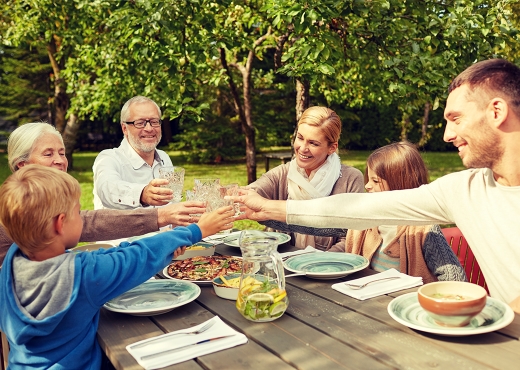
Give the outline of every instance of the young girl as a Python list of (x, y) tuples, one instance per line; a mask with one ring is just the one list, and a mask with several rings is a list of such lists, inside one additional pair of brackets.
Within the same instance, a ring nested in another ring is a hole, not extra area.
[[(370, 261), (370, 267), (378, 272), (393, 268), (409, 275), (422, 277), (424, 283), (449, 280), (466, 281), (466, 275), (457, 258), (446, 241), (438, 225), (406, 226), (381, 226), (365, 230), (348, 230), (344, 248), (332, 248), (330, 252), (348, 252), (362, 255)], [(365, 188), (368, 193), (416, 188), (428, 182), (428, 171), (417, 148), (409, 142), (398, 142), (379, 148), (368, 157), (365, 173)]]

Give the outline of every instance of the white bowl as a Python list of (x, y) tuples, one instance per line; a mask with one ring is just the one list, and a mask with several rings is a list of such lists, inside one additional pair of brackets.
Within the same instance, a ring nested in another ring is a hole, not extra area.
[[(218, 277), (214, 278), (212, 282), (215, 292), (219, 297), (230, 300), (236, 300), (238, 296), (239, 288), (237, 287), (230, 287), (224, 284), (219, 275)], [(231, 274), (225, 275), (225, 278), (230, 279), (236, 278), (241, 276), (240, 272)]]
[(194, 257), (199, 256), (213, 256), (215, 251), (216, 246), (210, 243), (200, 242), (186, 248), (188, 249), (181, 255), (173, 260), (183, 260)]

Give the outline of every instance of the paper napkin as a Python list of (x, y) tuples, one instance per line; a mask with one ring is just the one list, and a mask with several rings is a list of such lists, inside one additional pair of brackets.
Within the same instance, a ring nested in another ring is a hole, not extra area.
[[(335, 290), (359, 300), (364, 300), (389, 293), (422, 285), (422, 277), (413, 277), (403, 273), (401, 273), (395, 269), (390, 269), (383, 272), (365, 277), (340, 283), (333, 284), (332, 287)], [(378, 281), (368, 285), (358, 290), (353, 289), (344, 284), (363, 284), (375, 280), (394, 276), (400, 278), (398, 279)]]
[(315, 252), (322, 252), (318, 250), (311, 246), (308, 246), (304, 249), (290, 252), (280, 253), (280, 256), (283, 258), (289, 257), (301, 254), (305, 254)]
[[(211, 319), (199, 325), (185, 329), (165, 334), (128, 345), (126, 348), (129, 352), (144, 369), (156, 369), (186, 361), (200, 356), (244, 344), (248, 342), (247, 337), (233, 329), (222, 321), (217, 315)], [(201, 334), (186, 334), (204, 326), (207, 322), (213, 320), (215, 324)], [(153, 355), (159, 352), (173, 350), (151, 358), (143, 358), (144, 356)], [(197, 343), (212, 338), (221, 338), (218, 339), (198, 344)]]

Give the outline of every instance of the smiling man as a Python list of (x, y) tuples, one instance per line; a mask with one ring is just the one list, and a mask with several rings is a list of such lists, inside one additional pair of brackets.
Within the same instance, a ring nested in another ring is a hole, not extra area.
[(371, 194), (341, 194), (319, 199), (279, 201), (266, 200), (253, 191), (236, 199), (249, 207), (245, 216), (258, 221), (273, 220), (304, 226), (335, 228), (366, 229), (381, 225), (395, 225), (456, 224), (466, 238), (480, 265), (492, 296), (510, 304), (516, 312), (520, 314), (520, 230), (518, 221), (520, 214), (520, 67), (501, 59), (491, 59), (471, 65), (450, 83), (445, 112), (446, 125), (444, 139), (458, 148), (460, 158), (467, 170), (448, 174), (427, 185), (415, 189), (383, 192)]
[(141, 207), (166, 205), (172, 198), (173, 191), (159, 186), (167, 184), (167, 180), (158, 178), (159, 168), (163, 166), (172, 166), (171, 158), (164, 152), (156, 148), (161, 139), (161, 111), (158, 105), (151, 99), (141, 96), (136, 96), (126, 102), (121, 111), (121, 125), (124, 137), (119, 147), (102, 151), (97, 157), (93, 165), (94, 181), (94, 208), (129, 209)]

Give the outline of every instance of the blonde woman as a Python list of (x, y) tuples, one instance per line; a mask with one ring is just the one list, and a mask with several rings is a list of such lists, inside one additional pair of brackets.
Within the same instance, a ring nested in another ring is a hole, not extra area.
[[(294, 143), (294, 155), (291, 162), (279, 166), (266, 173), (259, 179), (247, 187), (254, 189), (265, 198), (276, 200), (299, 199), (299, 200), (320, 198), (335, 194), (354, 192), (364, 192), (362, 172), (354, 168), (342, 164), (337, 152), (341, 129), (341, 120), (333, 110), (325, 107), (316, 106), (307, 109), (300, 118)], [(292, 243), (298, 248), (302, 249), (309, 245), (321, 250), (328, 250), (333, 246), (340, 247), (344, 241), (344, 237), (327, 237), (293, 233)]]

